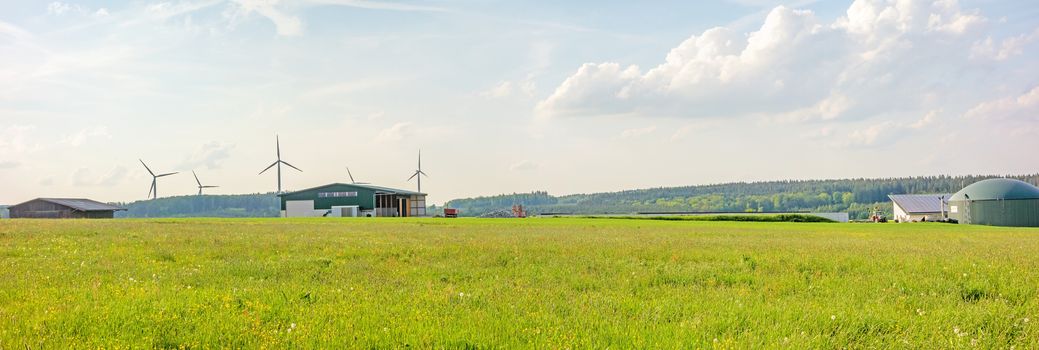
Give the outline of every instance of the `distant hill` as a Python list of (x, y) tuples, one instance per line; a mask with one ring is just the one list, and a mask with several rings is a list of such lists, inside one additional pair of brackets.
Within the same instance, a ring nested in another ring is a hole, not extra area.
[(264, 194), (181, 196), (131, 202), (118, 204), (129, 210), (122, 212), (117, 212), (116, 217), (145, 218), (190, 217), (278, 217), (280, 213), (280, 203), (276, 195), (272, 193)]
[[(806, 180), (716, 184), (710, 185), (629, 190), (617, 192), (555, 196), (542, 191), (450, 200), (446, 206), (461, 209), (462, 216), (478, 216), (492, 212), (510, 209), (513, 204), (522, 204), (529, 213), (619, 214), (641, 212), (789, 212), (806, 211), (829, 212), (848, 212), (852, 219), (866, 219), (873, 208), (878, 206), (890, 217), (892, 209), (887, 194), (954, 193), (966, 185), (983, 179), (1002, 176), (971, 175), (870, 179)], [(1039, 185), (1039, 174), (1007, 176)]]

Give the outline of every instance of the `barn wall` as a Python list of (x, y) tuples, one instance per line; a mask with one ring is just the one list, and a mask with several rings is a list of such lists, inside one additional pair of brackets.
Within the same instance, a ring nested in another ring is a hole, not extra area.
[[(343, 184), (344, 185), (332, 185), (306, 191), (288, 194), (281, 196), (281, 211), (286, 210), (286, 201), (310, 200), (314, 201), (314, 209), (322, 209), (326, 210), (330, 209), (334, 206), (357, 206), (363, 210), (367, 210), (374, 209), (375, 205), (374, 200), (375, 196), (375, 192), (370, 189), (352, 186)], [(357, 197), (319, 197), (320, 192), (357, 192)]]
[(40, 200), (35, 200), (9, 207), (9, 213), (11, 218), (35, 218), (52, 219), (75, 218), (101, 219), (114, 217), (114, 211), (100, 211), (84, 212), (75, 210), (72, 208), (46, 201)]
[(9, 208), (11, 218), (73, 218), (73, 209), (46, 201), (36, 200), (13, 206)]

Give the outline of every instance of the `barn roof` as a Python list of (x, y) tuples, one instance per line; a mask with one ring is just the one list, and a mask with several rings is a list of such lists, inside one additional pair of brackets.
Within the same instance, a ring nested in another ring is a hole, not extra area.
[(369, 184), (359, 184), (337, 183), (333, 183), (324, 185), (301, 190), (279, 194), (278, 196), (284, 196), (301, 192), (311, 191), (333, 186), (344, 186), (362, 188), (379, 192), (406, 195), (425, 195), (427, 194), (408, 190), (397, 189)]
[[(38, 198), (34, 200), (44, 201), (68, 207), (80, 211), (125, 211), (127, 209), (88, 199), (74, 198)], [(19, 205), (27, 203), (32, 201), (30, 201), (23, 203), (17, 205)]]
[(899, 194), (887, 196), (907, 213), (938, 213), (943, 211), (943, 199), (947, 199), (951, 196), (948, 194)]

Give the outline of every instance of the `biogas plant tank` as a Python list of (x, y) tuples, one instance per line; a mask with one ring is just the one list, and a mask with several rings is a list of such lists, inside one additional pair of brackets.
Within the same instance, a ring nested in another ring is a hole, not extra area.
[(1039, 188), (1023, 181), (1012, 179), (997, 178), (979, 181), (964, 188), (950, 197), (948, 201), (949, 209), (949, 217), (963, 224), (973, 224), (1003, 226), (1018, 226), (1039, 227)]

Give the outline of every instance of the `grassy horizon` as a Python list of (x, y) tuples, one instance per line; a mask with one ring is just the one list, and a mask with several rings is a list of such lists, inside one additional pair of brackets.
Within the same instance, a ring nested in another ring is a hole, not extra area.
[(0, 348), (107, 348), (116, 347), (207, 348), (218, 347), (425, 348), (703, 348), (971, 348), (1030, 348), (1038, 346), (1039, 229), (936, 224), (842, 224), (573, 219), (204, 219), (0, 220)]

